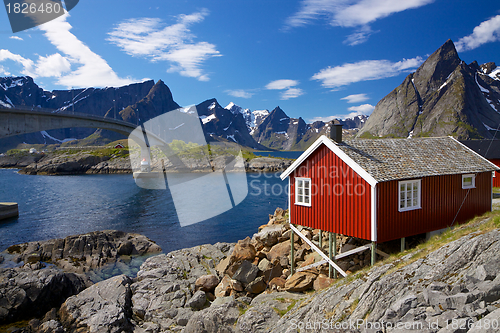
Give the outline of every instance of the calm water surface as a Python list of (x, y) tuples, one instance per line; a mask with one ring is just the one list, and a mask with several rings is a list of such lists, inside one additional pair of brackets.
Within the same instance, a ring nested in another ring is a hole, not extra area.
[[(276, 207), (287, 208), (286, 182), (279, 180), (279, 173), (258, 174), (252, 173), (247, 174), (249, 193), (245, 200), (233, 209), (217, 216), (199, 223), (184, 227), (180, 226), (169, 191), (143, 189), (136, 186), (132, 175), (88, 175), (66, 176), (36, 176), (22, 175), (11, 169), (0, 169), (0, 202), (18, 202), (20, 214), (18, 218), (0, 221), (0, 252), (11, 245), (29, 241), (53, 239), (99, 230), (113, 229), (144, 234), (161, 246), (164, 252), (207, 243), (226, 242), (233, 242), (254, 234), (259, 226), (268, 222), (268, 215), (273, 213)], [(187, 192), (186, 201), (190, 197)]]

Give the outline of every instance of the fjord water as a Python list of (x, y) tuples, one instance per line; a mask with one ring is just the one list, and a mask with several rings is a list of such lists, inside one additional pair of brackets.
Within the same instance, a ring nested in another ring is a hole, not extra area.
[[(278, 207), (287, 208), (286, 182), (281, 181), (278, 173), (247, 173), (248, 195), (239, 205), (224, 213), (204, 221), (184, 227), (180, 226), (171, 195), (167, 190), (149, 190), (137, 187), (131, 174), (121, 175), (34, 176), (18, 174), (16, 169), (0, 169), (0, 202), (18, 202), (20, 217), (0, 221), (0, 251), (5, 250), (8, 246), (25, 242), (58, 238), (100, 230), (107, 230), (111, 229), (144, 234), (161, 246), (165, 253), (178, 249), (203, 244), (221, 242), (233, 242), (254, 234), (260, 225), (267, 223), (269, 216)], [(185, 192), (186, 200), (190, 200), (190, 194)]]

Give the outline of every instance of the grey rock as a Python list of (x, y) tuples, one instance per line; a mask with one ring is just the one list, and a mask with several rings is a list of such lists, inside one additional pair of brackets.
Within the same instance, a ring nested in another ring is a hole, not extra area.
[(278, 321), (280, 317), (276, 311), (270, 306), (266, 304), (261, 304), (250, 308), (238, 319), (237, 326), (237, 331), (243, 333), (260, 333), (269, 332), (272, 326)]
[(500, 326), (498, 325), (500, 322), (500, 309), (498, 309), (493, 312), (489, 314), (488, 315), (477, 322), (474, 323), (472, 328), (467, 332), (469, 333), (489, 333), (498, 332)]
[(38, 329), (38, 333), (61, 333), (66, 332), (61, 324), (61, 323), (55, 320), (51, 320), (41, 324), (41, 325)]
[(236, 271), (232, 277), (233, 279), (241, 282), (247, 284), (254, 280), (257, 275), (259, 271), (258, 267), (246, 260), (244, 260)]
[(78, 328), (85, 327), (87, 332), (132, 332), (132, 326), (128, 318), (131, 318), (131, 292), (130, 285), (132, 281), (127, 276), (120, 275), (101, 282), (90, 287), (78, 294), (67, 299), (60, 308), (59, 313), (63, 326), (70, 330), (74, 330)]
[(175, 323), (176, 321), (177, 325), (183, 326), (186, 326), (189, 320), (192, 316), (193, 315), (193, 311), (191, 309), (187, 309), (181, 308), (179, 310), (178, 308), (178, 313), (175, 318)]
[(281, 232), (282, 226), (279, 224), (274, 224), (276, 225), (272, 225), (266, 226), (256, 234), (253, 235), (252, 239), (263, 244), (270, 247), (274, 245), (278, 242), (278, 238), (281, 237)]
[(236, 303), (233, 301), (217, 306), (212, 306), (206, 309), (199, 311), (192, 315), (185, 328), (184, 333), (227, 333), (234, 332), (234, 325), (238, 319), (240, 312)]
[(0, 269), (0, 322), (7, 323), (36, 316), (41, 316), (54, 307), (58, 307), (64, 302), (67, 297), (77, 294), (91, 284), (90, 280), (86, 277), (82, 275), (71, 273), (65, 273), (53, 268), (48, 268), (41, 270), (32, 270), (28, 268), (17, 268), (13, 269)]
[(206, 294), (203, 290), (199, 290), (195, 292), (195, 294), (186, 302), (185, 306), (188, 307), (199, 310), (200, 309), (202, 309), (207, 301)]

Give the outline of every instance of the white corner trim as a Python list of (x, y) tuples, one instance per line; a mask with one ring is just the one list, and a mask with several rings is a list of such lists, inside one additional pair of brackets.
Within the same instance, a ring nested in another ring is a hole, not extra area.
[(323, 135), (315, 141), (291, 166), (280, 175), (280, 178), (283, 180), (287, 177), (303, 162), (322, 144), (324, 144), (341, 159), (350, 167), (360, 176), (372, 186), (375, 186), (378, 182), (369, 173), (353, 160), (346, 154), (334, 143), (328, 138), (324, 135)]
[(281, 180), (283, 180), (291, 174), (302, 162), (306, 160), (309, 155), (313, 152), (320, 146), (324, 139), (323, 138), (323, 137), (327, 137), (323, 135), (317, 139), (305, 152), (296, 159), (296, 161), (289, 166), (280, 176)]
[(469, 150), (476, 155), (487, 162), (491, 165), (493, 166), (494, 170), (496, 170), (500, 171), (500, 168), (493, 163), (489, 161), (489, 160), (482, 156), (478, 153), (468, 147), (453, 137), (451, 136), (447, 136), (452, 139), (458, 143), (465, 148)]
[(376, 192), (377, 188), (374, 184), (371, 188), (371, 240), (375, 242), (377, 241), (377, 209), (376, 211), (377, 203), (377, 197)]

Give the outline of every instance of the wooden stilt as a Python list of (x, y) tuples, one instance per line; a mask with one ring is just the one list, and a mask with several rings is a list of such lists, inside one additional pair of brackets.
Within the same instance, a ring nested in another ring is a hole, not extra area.
[[(335, 232), (333, 235), (333, 256), (332, 260), (336, 263), (336, 260), (334, 258), (336, 257), (337, 253), (337, 246), (336, 242), (337, 236), (336, 238), (337, 234)], [(336, 280), (337, 276), (337, 271), (335, 270), (333, 274), (333, 276)]]
[(401, 251), (402, 253), (405, 249), (405, 238), (403, 238), (405, 237), (401, 238)]
[(322, 231), (320, 228), (319, 233), (319, 247), (322, 248)]
[(294, 232), (292, 231), (290, 235), (291, 244), (290, 259), (290, 269), (291, 275), (293, 275), (295, 271), (295, 266), (294, 249)]
[(373, 242), (371, 244), (371, 265), (372, 267), (375, 263), (376, 259), (376, 244), (377, 243)]
[[(329, 234), (329, 259), (332, 260), (334, 258), (333, 253), (332, 233), (330, 231)], [(329, 278), (332, 278), (333, 269), (331, 265), (329, 267)]]

